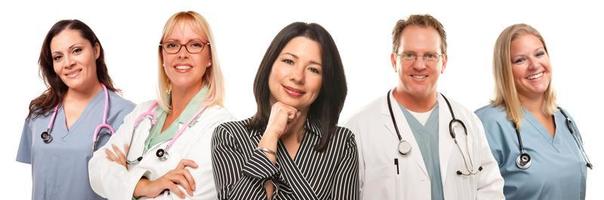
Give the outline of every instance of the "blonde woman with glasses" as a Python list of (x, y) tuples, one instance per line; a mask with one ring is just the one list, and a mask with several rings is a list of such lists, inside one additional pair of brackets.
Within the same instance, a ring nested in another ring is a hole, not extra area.
[(95, 153), (89, 164), (91, 186), (95, 192), (108, 199), (130, 199), (134, 198), (149, 199), (217, 199), (213, 180), (210, 147), (212, 133), (216, 126), (233, 118), (222, 106), (224, 92), (222, 78), (210, 29), (205, 19), (197, 13), (189, 11), (176, 13), (167, 21), (158, 47), (159, 61), (159, 99), (139, 104), (132, 113), (126, 116), (124, 124), (103, 148)]

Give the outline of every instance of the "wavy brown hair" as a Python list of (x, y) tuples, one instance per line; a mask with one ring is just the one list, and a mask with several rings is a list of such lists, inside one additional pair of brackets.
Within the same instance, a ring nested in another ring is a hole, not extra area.
[(29, 105), (29, 110), (28, 119), (37, 117), (41, 115), (46, 115), (56, 106), (62, 101), (68, 89), (68, 87), (54, 71), (53, 64), (52, 53), (50, 48), (52, 39), (57, 35), (66, 29), (78, 31), (83, 38), (89, 41), (93, 47), (98, 45), (100, 50), (99, 56), (96, 60), (96, 72), (99, 82), (103, 84), (111, 91), (117, 91), (113, 84), (108, 72), (104, 59), (104, 51), (102, 46), (96, 35), (88, 25), (76, 19), (70, 20), (62, 20), (55, 23), (47, 33), (41, 48), (40, 56), (38, 61), (40, 69), (40, 74), (44, 81), (47, 88), (42, 94), (31, 101)]

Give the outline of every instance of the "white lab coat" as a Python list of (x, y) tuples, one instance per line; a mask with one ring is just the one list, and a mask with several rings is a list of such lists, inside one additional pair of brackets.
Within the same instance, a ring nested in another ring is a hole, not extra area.
[[(398, 150), (399, 141), (390, 116), (387, 101), (385, 96), (374, 101), (351, 118), (346, 127), (353, 131), (359, 151), (359, 167), (361, 199), (368, 200), (398, 200), (407, 199), (418, 200), (431, 199), (431, 183), (419, 147), (396, 100), (390, 95), (393, 111), (402, 138), (407, 140), (412, 146), (411, 152), (405, 156), (401, 155)], [(456, 174), (457, 170), (466, 170), (463, 159), (449, 132), (449, 123), (452, 118), (447, 105), (442, 96), (438, 95), (439, 129), (439, 147), (440, 167), (442, 178), (444, 199), (449, 200), (462, 200), (483, 199), (487, 200), (504, 199), (503, 190), (503, 180), (498, 169), (497, 163), (492, 155), (484, 134), (483, 126), (475, 114), (455, 102), (450, 100), (455, 116), (466, 124), (468, 135), (468, 141), (462, 130), (456, 131), (458, 142), (463, 152), (467, 154), (466, 145), (467, 140), (471, 157), (476, 170), (480, 164), (484, 169), (476, 175), (462, 176)], [(399, 174), (397, 174), (397, 167), (394, 163), (394, 158), (398, 159)]]
[[(188, 168), (196, 183), (196, 189), (192, 197), (186, 199), (217, 199), (212, 169), (211, 156), (211, 139), (215, 127), (224, 122), (233, 120), (232, 115), (225, 109), (219, 106), (210, 106), (198, 117), (197, 121), (178, 138), (169, 150), (169, 158), (161, 162), (155, 155), (156, 149), (165, 148), (168, 142), (163, 142), (154, 146), (144, 154), (143, 155), (144, 144), (152, 127), (149, 119), (143, 120), (135, 131), (129, 154), (127, 159), (134, 160), (139, 156), (144, 155), (142, 161), (134, 165), (130, 165), (128, 169), (106, 158), (105, 149), (111, 149), (111, 145), (114, 144), (123, 150), (124, 145), (130, 143), (135, 119), (142, 113), (148, 110), (153, 102), (149, 101), (138, 105), (130, 114), (125, 117), (124, 122), (106, 144), (100, 149), (95, 152), (89, 162), (89, 176), (92, 189), (99, 195), (112, 200), (131, 200), (136, 184), (143, 176), (151, 180), (157, 179), (176, 167), (182, 159), (189, 159), (195, 161), (198, 166), (196, 169)], [(154, 199), (181, 199), (176, 195), (171, 195), (166, 192)]]

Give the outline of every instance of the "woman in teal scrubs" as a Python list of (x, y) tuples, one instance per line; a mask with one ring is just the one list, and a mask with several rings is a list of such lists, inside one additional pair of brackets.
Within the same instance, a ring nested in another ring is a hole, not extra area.
[(17, 155), (17, 161), (30, 164), (32, 168), (32, 199), (103, 199), (92, 191), (88, 178), (88, 161), (91, 157), (94, 150), (104, 144), (109, 138), (113, 129), (117, 129), (123, 121), (124, 116), (134, 108), (134, 104), (117, 95), (104, 61), (104, 53), (100, 42), (92, 30), (85, 24), (78, 20), (63, 20), (58, 22), (49, 30), (43, 43), (39, 59), (41, 73), (47, 86), (47, 90), (38, 97), (31, 101), (28, 116), (25, 122)]
[(585, 199), (586, 168), (591, 165), (583, 149), (580, 133), (568, 113), (557, 106), (553, 89), (551, 85), (552, 70), (547, 49), (543, 38), (537, 30), (527, 24), (515, 24), (505, 29), (500, 35), (495, 45), (493, 70), (496, 82), (496, 98), (491, 104), (476, 111), (484, 126), (492, 153), (498, 162), (503, 177), (505, 181), (504, 192), (507, 200), (535, 200), (539, 199), (558, 200), (568, 200)]

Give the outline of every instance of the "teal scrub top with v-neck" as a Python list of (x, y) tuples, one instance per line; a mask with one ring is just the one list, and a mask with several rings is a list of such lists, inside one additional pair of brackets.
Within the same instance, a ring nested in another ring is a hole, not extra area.
[[(47, 129), (52, 116), (52, 109), (47, 115), (34, 117), (25, 120), (16, 161), (31, 164), (32, 170), (32, 199), (103, 199), (91, 189), (88, 176), (88, 162), (92, 155), (93, 147), (93, 133), (96, 127), (102, 123), (105, 103), (105, 97), (104, 90), (100, 90), (88, 104), (77, 120), (68, 128), (66, 124), (65, 113), (63, 107), (59, 107), (51, 134), (53, 138), (53, 142), (46, 144), (41, 138), (41, 133)], [(117, 130), (122, 123), (125, 116), (132, 111), (135, 105), (131, 102), (122, 98), (114, 92), (108, 91), (109, 97), (109, 107), (107, 119), (107, 123)], [(99, 148), (109, 140), (108, 130), (102, 129), (95, 148)]]
[(431, 194), (431, 200), (440, 200), (444, 199), (444, 194), (441, 171), (440, 170), (439, 141), (439, 113), (438, 104), (436, 104), (432, 110), (428, 119), (423, 126), (404, 106), (399, 104), (400, 107), (404, 115), (418, 145), (427, 171), (430, 178)]
[[(521, 122), (520, 133), (525, 151), (532, 157), (532, 165), (527, 169), (519, 169), (516, 165), (516, 159), (520, 152), (516, 133), (511, 121), (507, 119), (506, 111), (503, 107), (486, 106), (475, 111), (477, 115), (482, 121), (491, 150), (499, 165), (500, 171), (504, 179), (504, 193), (507, 200), (536, 200), (541, 199), (556, 200), (585, 199), (586, 179), (586, 162), (583, 158), (577, 144), (565, 122), (565, 118), (560, 111), (554, 112), (555, 133), (552, 137), (542, 124), (529, 112), (523, 109), (523, 118)], [(575, 126), (575, 132), (580, 140), (580, 133)]]

